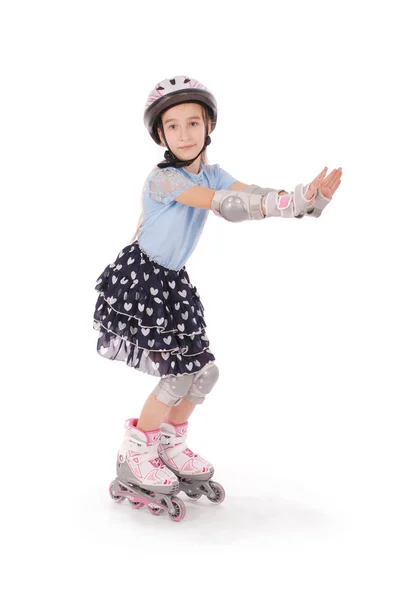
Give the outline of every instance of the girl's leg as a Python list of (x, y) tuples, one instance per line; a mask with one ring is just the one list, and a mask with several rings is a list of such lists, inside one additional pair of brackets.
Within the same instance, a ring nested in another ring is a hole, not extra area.
[(183, 397), (179, 405), (172, 407), (170, 407), (168, 412), (163, 421), (176, 425), (181, 424), (187, 421), (189, 417), (192, 413), (196, 405), (188, 401), (186, 397)]
[[(186, 422), (196, 406), (198, 404), (203, 402), (205, 398), (205, 394), (209, 393), (214, 386), (219, 376), (219, 371), (214, 361), (204, 367), (199, 372), (194, 374), (195, 375), (190, 387), (186, 395), (195, 401), (191, 402), (186, 396), (183, 396), (181, 402), (176, 406), (171, 407), (164, 420), (166, 422), (176, 425), (182, 424)], [(198, 383), (202, 384), (198, 389)]]
[(144, 405), (137, 424), (138, 428), (144, 431), (152, 431), (160, 428), (161, 423), (164, 421), (165, 416), (168, 412), (170, 407), (157, 399), (154, 393), (151, 393), (147, 399)]
[[(159, 380), (158, 384), (147, 399), (144, 405), (137, 424), (138, 428), (144, 431), (150, 431), (159, 429), (162, 422), (166, 420), (166, 414), (175, 420), (172, 422), (179, 424), (185, 421), (194, 409), (194, 405), (185, 398), (191, 388), (193, 376), (189, 375), (185, 375), (182, 377), (171, 376), (167, 378)], [(180, 421), (176, 419), (185, 419)], [(180, 402), (179, 406), (176, 402)]]
[(170, 407), (159, 401), (153, 393), (149, 395), (149, 396), (143, 407), (140, 417), (137, 424), (137, 427), (144, 431), (151, 431), (160, 428), (160, 426), (163, 421), (175, 424), (180, 424), (186, 422), (196, 406), (184, 397), (183, 398), (178, 406)]

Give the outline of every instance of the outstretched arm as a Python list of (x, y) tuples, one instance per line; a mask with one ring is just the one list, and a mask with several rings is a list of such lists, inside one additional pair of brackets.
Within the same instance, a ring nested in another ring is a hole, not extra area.
[(293, 217), (304, 214), (311, 206), (310, 202), (306, 199), (305, 194), (308, 187), (302, 184), (298, 184), (293, 192), (279, 194), (277, 190), (273, 190), (270, 188), (260, 188), (257, 186), (250, 186), (254, 191), (250, 192), (237, 190), (219, 190), (214, 193), (211, 205), (211, 209), (224, 218), (229, 221), (236, 222), (247, 220), (259, 220), (268, 217)]
[[(255, 186), (250, 187), (258, 189), (253, 193), (237, 190), (233, 188), (217, 191), (201, 186), (192, 186), (177, 197), (175, 201), (194, 207), (212, 210), (217, 214), (230, 221), (241, 221), (249, 219), (261, 219), (272, 216), (291, 217), (297, 215), (305, 205), (306, 201), (298, 202), (296, 208), (293, 202), (294, 193), (288, 193), (283, 190), (277, 191), (270, 188), (259, 188)], [(277, 199), (284, 196), (276, 208)], [(297, 199), (301, 196), (298, 192)], [(301, 183), (298, 188), (302, 187)]]
[[(201, 186), (192, 186), (177, 197), (176, 201), (195, 207), (212, 210), (227, 220), (235, 222), (247, 220), (257, 220), (269, 217), (301, 217), (306, 214), (318, 217), (331, 200), (333, 194), (340, 184), (341, 169), (335, 170), (325, 178), (326, 167), (315, 179), (310, 185), (298, 184), (293, 192), (288, 193), (284, 190), (277, 190), (270, 188), (261, 188), (253, 184), (249, 186), (241, 182), (234, 182), (230, 189), (220, 190), (215, 191)], [(249, 189), (254, 190), (250, 192), (239, 189), (235, 187)]]
[(211, 207), (214, 213), (231, 221), (241, 221), (249, 219), (261, 219), (274, 216), (302, 218), (305, 214), (319, 217), (324, 209), (328, 205), (341, 182), (342, 168), (335, 169), (328, 176), (326, 166), (309, 185), (304, 186), (300, 184), (296, 186), (294, 192), (289, 193), (284, 190), (277, 191), (271, 188), (262, 188), (254, 184), (248, 185), (236, 181), (230, 188), (233, 192), (220, 190), (215, 193)]

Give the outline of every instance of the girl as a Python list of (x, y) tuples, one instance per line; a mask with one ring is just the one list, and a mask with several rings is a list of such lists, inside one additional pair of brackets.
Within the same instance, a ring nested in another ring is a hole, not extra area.
[[(196, 246), (210, 211), (232, 222), (276, 216), (300, 218), (305, 215), (319, 216), (340, 184), (341, 167), (326, 176), (327, 167), (308, 186), (298, 185), (293, 193), (241, 183), (217, 165), (208, 165), (206, 150), (217, 121), (217, 105), (213, 94), (198, 81), (185, 76), (178, 76), (159, 82), (151, 92), (145, 106), (144, 121), (151, 137), (158, 144), (166, 147), (165, 160), (157, 165), (146, 179), (142, 194), (142, 211), (134, 237), (119, 253), (114, 262), (106, 267), (96, 282), (95, 289), (99, 293), (94, 314), (93, 327), (99, 331), (97, 350), (104, 358), (123, 361), (129, 366), (160, 379), (145, 403), (139, 417), (125, 422), (126, 432), (117, 457), (117, 477), (110, 490), (115, 501), (123, 500), (127, 486), (141, 493), (140, 501), (133, 502), (136, 506), (151, 499), (150, 510), (157, 511), (166, 507), (183, 515), (183, 505), (176, 502), (173, 509), (167, 497), (181, 488), (194, 498), (205, 492), (212, 501), (222, 501), (225, 491), (217, 484), (210, 487), (213, 465), (189, 449), (186, 443), (188, 420), (196, 405), (201, 404), (217, 382), (219, 371), (209, 344), (203, 306), (197, 288), (192, 284), (185, 265)], [(184, 487), (189, 482), (196, 487)]]

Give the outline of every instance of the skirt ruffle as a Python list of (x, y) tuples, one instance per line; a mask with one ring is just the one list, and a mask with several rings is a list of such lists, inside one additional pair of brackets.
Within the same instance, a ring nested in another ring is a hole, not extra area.
[(154, 261), (141, 249), (137, 241), (121, 249), (115, 261), (107, 266), (96, 281), (95, 290), (99, 293), (93, 318), (93, 328), (99, 331), (97, 350), (100, 355), (113, 360), (125, 361), (128, 366), (158, 377), (177, 376), (196, 372), (216, 359), (209, 348), (203, 305), (196, 287), (191, 284), (185, 265), (180, 271), (168, 269)]

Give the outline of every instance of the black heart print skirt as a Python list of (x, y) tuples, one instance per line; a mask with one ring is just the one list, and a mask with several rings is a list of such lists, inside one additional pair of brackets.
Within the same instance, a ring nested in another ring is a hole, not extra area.
[(209, 340), (206, 333), (206, 323), (204, 319), (204, 308), (196, 288), (191, 283), (185, 266), (179, 271), (166, 268), (151, 259), (141, 248), (137, 240), (122, 249), (114, 262), (107, 266), (96, 281), (95, 290), (99, 293), (93, 318), (93, 328), (98, 330), (97, 351), (100, 355), (111, 360), (124, 361), (128, 366), (157, 377), (178, 376), (197, 372), (210, 362), (215, 361), (215, 357), (209, 349)]

